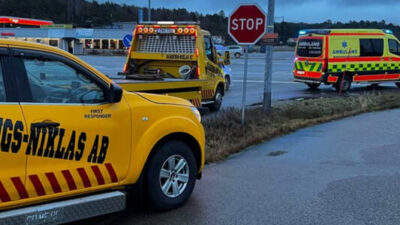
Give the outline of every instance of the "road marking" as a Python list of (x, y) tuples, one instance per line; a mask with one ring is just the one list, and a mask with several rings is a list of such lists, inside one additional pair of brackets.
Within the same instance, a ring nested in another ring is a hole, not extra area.
[[(272, 83), (281, 84), (298, 84), (298, 82), (288, 81), (272, 81)], [(264, 83), (264, 81), (262, 80), (247, 80), (248, 83)], [(243, 80), (233, 80), (233, 82), (243, 82)]]

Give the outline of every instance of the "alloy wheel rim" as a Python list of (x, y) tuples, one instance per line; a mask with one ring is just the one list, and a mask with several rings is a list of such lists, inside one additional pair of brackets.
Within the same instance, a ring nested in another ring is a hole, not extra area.
[(168, 197), (173, 198), (180, 196), (185, 190), (189, 181), (189, 167), (186, 159), (179, 155), (173, 155), (166, 159), (161, 168), (159, 178), (160, 187), (164, 195)]

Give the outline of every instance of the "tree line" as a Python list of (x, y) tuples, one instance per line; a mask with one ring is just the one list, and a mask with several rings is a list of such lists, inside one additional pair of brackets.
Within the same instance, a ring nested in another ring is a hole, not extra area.
[[(85, 0), (0, 0), (0, 15), (32, 18), (50, 20), (60, 24), (72, 24), (77, 27), (96, 27), (113, 24), (113, 22), (130, 21), (138, 21), (139, 7), (133, 5), (121, 4), (110, 2), (100, 3), (94, 0), (89, 1)], [(213, 35), (224, 36), (228, 44), (234, 43), (227, 33), (227, 27), (228, 19), (222, 9), (219, 13), (211, 14), (203, 14), (196, 12), (190, 12), (183, 8), (175, 9), (158, 8), (152, 10), (152, 20), (157, 21), (161, 21), (166, 20), (171, 21), (200, 21), (202, 28), (211, 31)], [(280, 41), (286, 42), (287, 38), (297, 37), (298, 31), (302, 29), (341, 28), (368, 28), (389, 29), (393, 30), (396, 36), (400, 37), (400, 26), (391, 23), (387, 23), (383, 20), (378, 22), (374, 21), (365, 21), (333, 22), (330, 20), (320, 23), (304, 23), (284, 22), (275, 23), (275, 32), (279, 33)], [(145, 8), (143, 17), (147, 19), (147, 11)]]

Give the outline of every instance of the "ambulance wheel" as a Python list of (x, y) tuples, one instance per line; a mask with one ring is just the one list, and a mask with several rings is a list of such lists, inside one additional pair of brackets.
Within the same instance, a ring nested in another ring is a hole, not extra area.
[(221, 107), (223, 99), (223, 90), (220, 85), (220, 87), (217, 88), (213, 101), (214, 102), (205, 106), (208, 107), (210, 111), (214, 111), (214, 112), (218, 111)]
[(237, 58), (240, 58), (241, 56), (241, 54), (240, 53), (236, 53), (233, 55)]
[(372, 87), (374, 88), (379, 87), (379, 83), (372, 83), (371, 86)]
[[(336, 91), (339, 92), (341, 87), (341, 92), (344, 92), (342, 93), (349, 91), (351, 87), (352, 81), (352, 77), (350, 76), (345, 76), (343, 82), (342, 81), (342, 76), (340, 76), (340, 78), (338, 80), (337, 84), (335, 86)], [(342, 87), (339, 86), (343, 85), (342, 86)]]
[(309, 89), (313, 90), (317, 90), (319, 88), (320, 84), (321, 83), (306, 83), (306, 84), (309, 88)]
[(191, 150), (189, 146), (182, 142), (178, 141), (169, 141), (160, 146), (150, 160), (147, 169), (145, 177), (146, 178), (145, 182), (148, 193), (147, 193), (151, 204), (156, 210), (161, 211), (169, 210), (177, 208), (183, 205), (189, 198), (194, 188), (196, 180), (197, 168), (196, 160), (192, 150)]
[(400, 88), (400, 82), (396, 82), (396, 86)]

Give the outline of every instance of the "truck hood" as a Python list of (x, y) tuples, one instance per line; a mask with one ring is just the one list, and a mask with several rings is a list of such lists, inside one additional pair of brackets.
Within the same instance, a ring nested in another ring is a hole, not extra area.
[(176, 97), (170, 96), (153, 94), (145, 93), (138, 93), (136, 94), (147, 100), (157, 104), (167, 104), (174, 105), (189, 106), (187, 107), (193, 106), (190, 102), (184, 99)]

